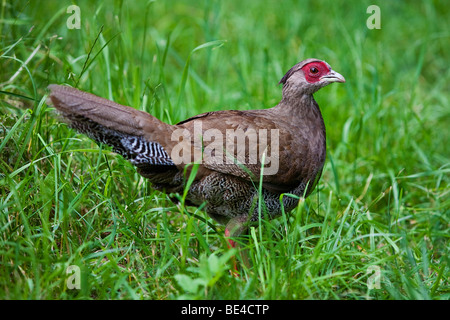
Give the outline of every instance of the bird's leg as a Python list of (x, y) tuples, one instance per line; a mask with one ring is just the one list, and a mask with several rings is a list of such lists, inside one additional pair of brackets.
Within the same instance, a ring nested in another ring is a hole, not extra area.
[[(227, 239), (228, 244), (228, 248), (231, 249), (236, 247), (236, 243), (234, 240), (230, 239), (230, 232), (228, 228), (226, 228), (225, 231), (225, 236)], [(235, 257), (233, 255), (232, 259), (233, 265), (233, 271), (231, 271), (232, 275), (233, 275), (236, 277), (238, 274), (237, 265)]]
[[(248, 217), (245, 215), (241, 215), (231, 219), (227, 224), (225, 230), (225, 236), (227, 239), (229, 248), (237, 248), (238, 244), (233, 238), (239, 237), (244, 234), (248, 231)], [(245, 250), (240, 250), (240, 254), (243, 262), (247, 267), (250, 267), (248, 256)], [(238, 273), (236, 260), (233, 257), (233, 262), (235, 274)]]

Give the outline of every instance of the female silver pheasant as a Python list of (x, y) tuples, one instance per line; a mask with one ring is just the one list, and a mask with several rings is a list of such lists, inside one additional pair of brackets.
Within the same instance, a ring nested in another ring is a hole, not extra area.
[[(305, 197), (310, 194), (321, 175), (326, 153), (325, 125), (318, 105), (312, 96), (316, 91), (333, 82), (345, 82), (344, 77), (333, 70), (326, 62), (315, 59), (307, 59), (293, 66), (279, 82), (283, 85), (281, 102), (270, 109), (242, 111), (234, 110), (209, 112), (195, 116), (174, 125), (166, 124), (149, 114), (67, 86), (50, 85), (49, 103), (55, 107), (71, 127), (97, 141), (110, 146), (137, 167), (139, 173), (151, 181), (154, 188), (168, 192), (182, 192), (189, 174), (196, 174), (187, 194), (188, 204), (199, 206), (204, 203), (206, 212), (215, 220), (226, 225), (225, 233), (231, 245), (236, 246), (232, 239), (246, 231), (250, 223), (262, 218), (273, 218), (281, 213), (281, 205), (287, 211), (295, 207), (298, 201), (294, 198), (286, 196), (280, 202), (280, 194), (287, 193)], [(197, 163), (196, 170), (192, 170), (192, 163)], [(257, 191), (261, 180), (263, 190)]]

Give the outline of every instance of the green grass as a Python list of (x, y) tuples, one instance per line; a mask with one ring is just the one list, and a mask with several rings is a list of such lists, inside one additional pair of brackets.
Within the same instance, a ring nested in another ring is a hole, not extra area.
[[(69, 1), (1, 1), (0, 8), (0, 299), (442, 299), (449, 299), (449, 180), (450, 164), (449, 131), (450, 33), (448, 5), (442, 1), (425, 1), (412, 5), (405, 1), (246, 1), (183, 1), (78, 1), (81, 11), (81, 29), (67, 29)], [(243, 267), (240, 278), (229, 274), (232, 251), (227, 250), (222, 227), (217, 225), (199, 208), (173, 205), (165, 194), (154, 191), (126, 160), (62, 125), (45, 102), (47, 84), (64, 83), (148, 112), (171, 124), (202, 112), (214, 110), (263, 108), (275, 105), (282, 96), (277, 82), (294, 63), (309, 57), (322, 58), (347, 79), (347, 83), (327, 87), (316, 94), (327, 128), (327, 160), (323, 176), (314, 193), (292, 212), (253, 228), (243, 245), (247, 248), (254, 267)], [(375, 2), (381, 8), (381, 30), (366, 29), (367, 7)], [(68, 289), (66, 269), (73, 264), (81, 269), (80, 289)], [(379, 287), (367, 286), (374, 277), (379, 270)]]

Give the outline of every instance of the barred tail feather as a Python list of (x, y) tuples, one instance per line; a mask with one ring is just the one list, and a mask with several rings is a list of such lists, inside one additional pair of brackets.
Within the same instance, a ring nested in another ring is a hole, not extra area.
[(153, 141), (149, 141), (143, 137), (141, 125), (136, 119), (136, 115), (151, 117), (150, 115), (139, 113), (139, 111), (129, 107), (122, 106), (111, 101), (65, 86), (51, 85), (49, 87), (51, 91), (49, 101), (69, 123), (69, 126), (81, 133), (85, 134), (95, 141), (111, 146), (114, 152), (118, 153), (128, 160), (134, 165), (144, 171), (154, 171), (153, 168), (159, 171), (163, 168), (172, 169), (175, 165), (169, 155), (160, 143)]

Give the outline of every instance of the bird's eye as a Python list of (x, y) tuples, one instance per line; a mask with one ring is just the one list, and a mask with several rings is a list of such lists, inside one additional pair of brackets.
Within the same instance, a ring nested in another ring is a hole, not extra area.
[(311, 66), (310, 71), (312, 74), (317, 74), (319, 72), (318, 68), (314, 67), (312, 67)]

